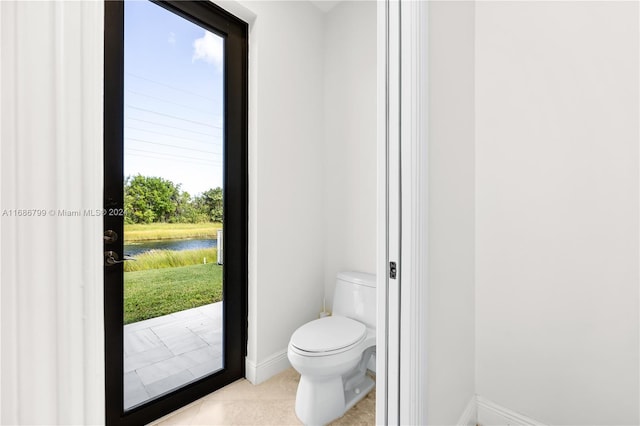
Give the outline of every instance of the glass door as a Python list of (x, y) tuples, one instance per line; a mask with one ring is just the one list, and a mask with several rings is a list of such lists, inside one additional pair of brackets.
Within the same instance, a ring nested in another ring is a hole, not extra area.
[(105, 65), (105, 221), (104, 247), (107, 390), (107, 423), (137, 424), (155, 419), (244, 375), (244, 358), (246, 351), (247, 210), (246, 151), (247, 25), (209, 2), (169, 2), (130, 1), (106, 2)]

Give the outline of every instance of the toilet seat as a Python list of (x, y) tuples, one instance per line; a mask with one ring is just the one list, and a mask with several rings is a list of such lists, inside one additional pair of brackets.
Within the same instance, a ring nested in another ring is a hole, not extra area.
[(291, 348), (302, 355), (311, 356), (327, 356), (340, 353), (348, 350), (359, 344), (366, 338), (367, 332), (366, 326), (359, 322), (346, 317), (338, 316), (331, 316), (312, 321), (302, 326), (295, 331), (291, 338), (290, 343)]

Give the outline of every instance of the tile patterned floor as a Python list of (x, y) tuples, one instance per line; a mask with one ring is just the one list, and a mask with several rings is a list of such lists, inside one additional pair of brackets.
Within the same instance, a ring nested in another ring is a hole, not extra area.
[(127, 325), (124, 328), (124, 396), (125, 408), (129, 408), (219, 369), (222, 367), (222, 301), (200, 307)]
[[(180, 410), (153, 423), (154, 426), (192, 425), (301, 425), (294, 412), (296, 390), (300, 375), (295, 370), (291, 368), (263, 383), (255, 386), (246, 380), (240, 380), (191, 404)], [(375, 425), (375, 389), (341, 418), (333, 422), (334, 426), (355, 425)]]

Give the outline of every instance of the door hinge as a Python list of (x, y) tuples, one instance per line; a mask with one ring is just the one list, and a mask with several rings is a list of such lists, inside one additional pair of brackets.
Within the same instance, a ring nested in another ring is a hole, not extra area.
[(389, 278), (392, 279), (396, 279), (397, 271), (397, 267), (396, 262), (390, 262), (389, 267)]

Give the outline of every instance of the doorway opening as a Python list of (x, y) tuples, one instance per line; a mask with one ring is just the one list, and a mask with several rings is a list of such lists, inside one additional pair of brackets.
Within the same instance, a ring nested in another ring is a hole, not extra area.
[(227, 384), (244, 376), (244, 357), (246, 353), (247, 296), (247, 24), (208, 2), (173, 2), (105, 2), (105, 30), (104, 253), (107, 424), (136, 424), (153, 420)]

